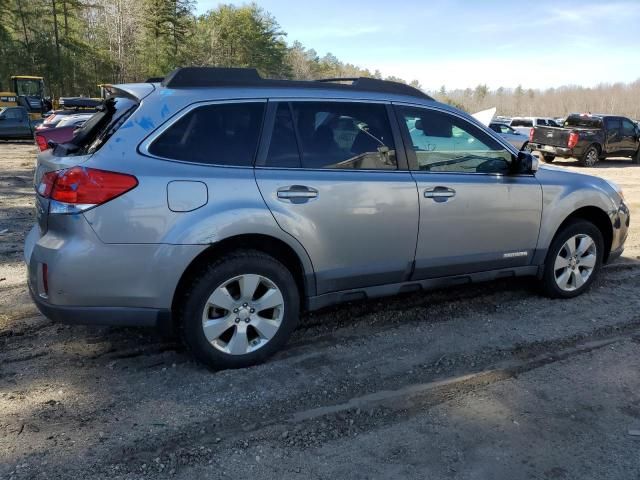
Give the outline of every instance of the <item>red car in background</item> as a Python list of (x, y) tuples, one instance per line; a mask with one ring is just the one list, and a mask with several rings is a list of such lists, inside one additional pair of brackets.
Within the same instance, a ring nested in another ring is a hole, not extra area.
[(35, 141), (41, 151), (47, 150), (57, 144), (65, 143), (69, 142), (73, 139), (75, 130), (79, 128), (75, 125), (70, 125), (61, 127), (37, 130), (35, 132)]

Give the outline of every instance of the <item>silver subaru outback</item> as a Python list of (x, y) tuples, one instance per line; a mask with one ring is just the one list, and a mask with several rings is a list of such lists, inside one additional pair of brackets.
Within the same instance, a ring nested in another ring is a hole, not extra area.
[(630, 219), (620, 188), (606, 180), (539, 165), (528, 153), (520, 152), (465, 113), (433, 100), (422, 92), (402, 84), (365, 78), (342, 81), (290, 81), (262, 79), (253, 69), (180, 68), (159, 82), (116, 86), (100, 111), (84, 125), (72, 142), (39, 154), (35, 177), (37, 222), (26, 239), (25, 254), (32, 297), (44, 315), (60, 322), (177, 328), (199, 361), (216, 368), (242, 367), (262, 361), (282, 347), (295, 327), (301, 312), (343, 302), (505, 277), (536, 276), (548, 296), (566, 298), (582, 294), (594, 280), (603, 263), (621, 255)]

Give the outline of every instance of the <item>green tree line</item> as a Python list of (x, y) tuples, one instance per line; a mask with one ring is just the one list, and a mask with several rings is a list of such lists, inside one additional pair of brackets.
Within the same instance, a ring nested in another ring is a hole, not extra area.
[(140, 81), (152, 76), (162, 76), (179, 66), (195, 66), (256, 67), (264, 77), (306, 79), (326, 77), (382, 76), (379, 71), (370, 71), (341, 61), (330, 53), (322, 56), (298, 42), (287, 43), (286, 34), (273, 16), (255, 4), (240, 6), (222, 5), (201, 15), (196, 15), (194, 0), (0, 0), (0, 12), (4, 13), (0, 26), (0, 90), (8, 89), (10, 75), (43, 75), (51, 96), (98, 95), (98, 84)]

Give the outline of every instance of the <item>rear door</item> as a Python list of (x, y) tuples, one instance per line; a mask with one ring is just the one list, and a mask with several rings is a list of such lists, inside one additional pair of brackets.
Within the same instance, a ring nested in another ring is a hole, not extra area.
[(396, 151), (396, 145), (400, 143), (397, 127), (391, 123), (387, 104), (341, 101), (306, 101), (270, 102), (269, 113), (255, 171), (257, 183), (264, 198), (280, 227), (298, 240), (307, 251), (314, 266), (318, 294), (356, 288), (400, 282), (408, 279), (415, 252), (419, 217), (416, 184), (407, 168), (406, 159), (402, 150)]
[(414, 279), (424, 279), (530, 265), (537, 243), (542, 211), (542, 187), (533, 175), (517, 175), (509, 173), (514, 154), (482, 129), (460, 116), (442, 110), (398, 104), (396, 111), (408, 150), (407, 154), (417, 182), (420, 199), (420, 221)]
[(605, 131), (605, 144), (606, 152), (613, 155), (622, 154), (624, 150), (624, 144), (621, 132), (622, 128), (621, 119), (617, 117), (608, 117), (604, 119)]

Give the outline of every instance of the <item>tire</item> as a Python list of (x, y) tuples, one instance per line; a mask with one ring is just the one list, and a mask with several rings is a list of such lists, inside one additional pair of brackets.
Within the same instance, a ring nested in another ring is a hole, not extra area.
[(528, 142), (524, 142), (520, 149), (522, 151), (528, 152), (531, 153), (531, 147), (530, 147)]
[[(604, 246), (603, 236), (599, 229), (592, 223), (585, 220), (575, 220), (564, 226), (556, 235), (549, 248), (545, 262), (542, 283), (543, 293), (552, 298), (571, 298), (579, 295), (588, 289), (598, 274), (602, 265)], [(573, 239), (574, 254), (577, 258), (573, 260), (570, 250), (567, 246)]]
[(640, 147), (639, 149), (635, 154), (635, 155), (631, 157), (632, 163), (635, 164), (640, 164)]
[(555, 155), (543, 155), (544, 161), (547, 163), (552, 163), (555, 159), (556, 158)]
[(599, 154), (598, 149), (594, 146), (590, 146), (583, 155), (580, 160), (580, 165), (587, 167), (591, 167), (595, 166), (599, 159)]
[[(179, 322), (184, 341), (199, 361), (214, 369), (242, 368), (263, 362), (284, 345), (297, 325), (300, 311), (300, 294), (292, 274), (284, 265), (274, 258), (261, 252), (252, 250), (238, 250), (208, 265), (200, 274), (196, 275), (179, 305)], [(261, 303), (269, 308), (259, 310)]]

